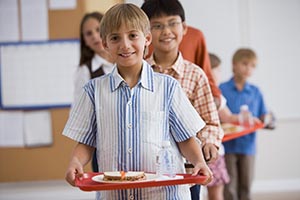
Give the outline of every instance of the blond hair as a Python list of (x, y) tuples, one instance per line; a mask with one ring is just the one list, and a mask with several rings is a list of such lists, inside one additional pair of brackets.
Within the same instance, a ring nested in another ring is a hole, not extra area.
[(251, 61), (256, 61), (257, 59), (256, 53), (251, 49), (247, 48), (240, 48), (242, 49), (238, 49), (234, 54), (232, 59), (232, 63), (234, 64), (238, 62), (240, 62), (244, 60)]
[(106, 40), (107, 35), (116, 31), (122, 26), (120, 25), (124, 25), (128, 28), (132, 28), (143, 32), (144, 34), (145, 35), (150, 33), (150, 23), (148, 18), (146, 14), (137, 6), (133, 4), (129, 3), (125, 3), (121, 4), (117, 4), (111, 7), (105, 14), (101, 21), (100, 28), (100, 35), (102, 39)]

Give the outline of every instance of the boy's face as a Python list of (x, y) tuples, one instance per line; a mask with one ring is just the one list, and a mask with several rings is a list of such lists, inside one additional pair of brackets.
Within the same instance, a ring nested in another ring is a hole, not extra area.
[(144, 35), (142, 31), (127, 27), (123, 24), (119, 29), (107, 35), (106, 39), (103, 40), (103, 44), (106, 49), (112, 56), (119, 68), (120, 67), (136, 67), (140, 68), (142, 66), (142, 62), (145, 46), (148, 46), (151, 42), (151, 34)]
[(234, 75), (240, 79), (246, 80), (252, 75), (254, 68), (255, 70), (256, 64), (256, 60), (252, 60), (244, 59), (240, 61), (233, 64), (233, 71)]
[(184, 21), (183, 23), (179, 15), (175, 15), (173, 16), (165, 16), (155, 17), (150, 20), (151, 31), (152, 35), (152, 43), (155, 51), (160, 51), (168, 53), (171, 51), (178, 51), (179, 45), (182, 40), (183, 37), (187, 30), (187, 27)]

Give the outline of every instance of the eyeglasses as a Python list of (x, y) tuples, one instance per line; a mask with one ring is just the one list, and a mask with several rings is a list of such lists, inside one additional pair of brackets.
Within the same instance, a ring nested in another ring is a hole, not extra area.
[(151, 30), (161, 31), (168, 27), (168, 28), (173, 30), (177, 28), (182, 22), (174, 21), (172, 22), (167, 23), (169, 24), (159, 24), (161, 23), (154, 24), (151, 26)]

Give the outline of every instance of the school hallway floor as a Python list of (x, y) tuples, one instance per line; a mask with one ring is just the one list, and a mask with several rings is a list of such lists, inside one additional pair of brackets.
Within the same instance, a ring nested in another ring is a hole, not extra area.
[[(0, 183), (0, 200), (54, 200), (52, 199), (59, 200), (92, 200), (95, 196), (95, 192), (84, 192), (74, 187), (69, 186), (66, 182), (62, 180), (56, 181), (44, 181), (28, 182), (6, 183)], [(281, 191), (279, 192), (265, 193), (261, 191), (257, 192), (254, 191), (254, 200), (300, 200), (300, 191), (289, 191), (285, 192)], [(204, 200), (205, 198), (201, 199)]]

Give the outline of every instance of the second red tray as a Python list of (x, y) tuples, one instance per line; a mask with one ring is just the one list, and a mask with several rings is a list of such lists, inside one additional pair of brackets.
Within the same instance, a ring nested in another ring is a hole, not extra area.
[(190, 174), (178, 174), (176, 175), (184, 177), (180, 179), (159, 180), (143, 181), (135, 182), (113, 183), (103, 183), (97, 182), (92, 180), (92, 177), (99, 175), (104, 173), (95, 173), (91, 172), (89, 173), (85, 173), (83, 177), (75, 180), (75, 183), (77, 187), (84, 191), (89, 191), (110, 190), (117, 190), (122, 189), (141, 188), (150, 187), (165, 186), (169, 185), (190, 184), (203, 184), (207, 181), (208, 177), (200, 175), (193, 176)]
[(262, 123), (256, 123), (255, 125), (249, 128), (244, 127), (244, 129), (242, 131), (234, 133), (229, 133), (224, 135), (222, 142), (225, 142), (230, 140), (235, 139), (242, 136), (249, 134), (255, 131), (264, 127), (264, 124)]

